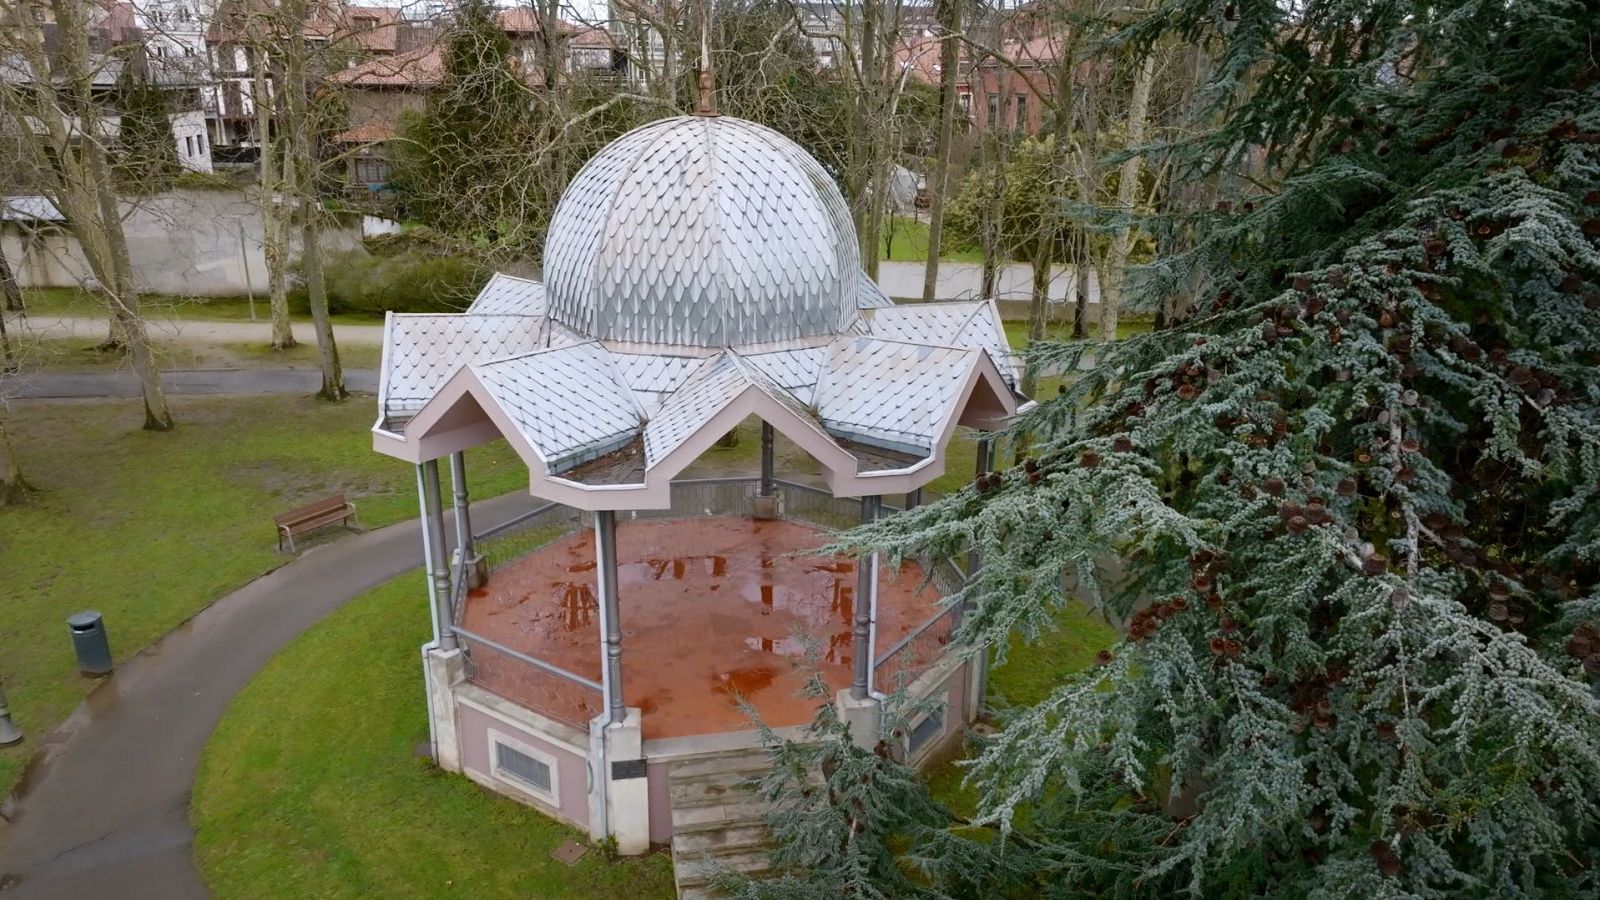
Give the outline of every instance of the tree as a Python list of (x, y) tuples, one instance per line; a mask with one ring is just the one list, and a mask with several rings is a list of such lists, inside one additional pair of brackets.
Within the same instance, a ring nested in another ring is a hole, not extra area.
[(155, 192), (169, 187), (181, 170), (171, 123), (169, 105), (163, 90), (151, 81), (143, 58), (125, 60), (117, 87), (120, 122), (117, 132), (117, 151), (114, 170), (121, 186), (138, 192)]
[[(21, 143), (31, 167), (39, 173), (41, 188), (65, 217), (105, 297), (115, 334), (123, 341), (140, 382), (146, 429), (164, 431), (174, 427), (144, 328), (122, 217), (123, 209), (105, 136), (112, 131), (92, 85), (105, 60), (97, 61), (90, 51), (90, 6), (72, 0), (33, 0), (12, 8), (16, 18), (0, 40), (0, 49), (16, 61), (13, 71), (25, 73), (20, 79), (0, 81), (0, 113), (9, 117), (14, 131), (33, 137)], [(57, 34), (48, 50), (41, 22), (52, 21)]]
[[(948, 499), (860, 528), (847, 549), (956, 555), (977, 547), (986, 564), (961, 597), (975, 606), (957, 636), (966, 646), (1005, 649), (1011, 636), (1050, 629), (1067, 572), (1078, 595), (1128, 630), (1095, 670), (1065, 679), (1044, 703), (1011, 712), (969, 770), (983, 821), (1040, 846), (1032, 883), (1060, 895), (1585, 896), (1600, 890), (1600, 697), (1600, 402), (1593, 368), (1600, 360), (1600, 87), (1594, 12), (1581, 4), (1449, 1), (1426, 8), (1384, 0), (1354, 0), (1299, 7), (1168, 0), (1122, 36), (1140, 50), (1174, 34), (1215, 48), (1207, 107), (1221, 124), (1180, 142), (1181, 177), (1207, 179), (1225, 167), (1247, 167), (1266, 193), (1195, 212), (1193, 248), (1136, 285), (1128, 304), (1153, 309), (1165, 284), (1198, 284), (1192, 317), (1147, 336), (1093, 347), (1094, 367), (1015, 426), (1034, 435), (1036, 458)], [(1091, 348), (1075, 343), (1041, 349), (1038, 361), (1072, 369)]]
[(457, 8), (445, 40), (443, 81), (423, 112), (404, 119), (393, 183), (408, 212), (449, 233), (487, 244), (529, 249), (537, 248), (554, 205), (541, 177), (535, 177), (537, 152), (551, 148), (533, 144), (532, 93), (512, 65), (510, 41), (496, 19), (495, 8), (484, 0), (467, 0)]
[(958, 38), (961, 28), (961, 0), (938, 0), (934, 7), (940, 41), (940, 76), (939, 119), (935, 157), (928, 180), (929, 207), (928, 246), (922, 294), (923, 301), (935, 299), (943, 234), (946, 198), (949, 187), (952, 147), (958, 108), (957, 84), (959, 79), (960, 46)]

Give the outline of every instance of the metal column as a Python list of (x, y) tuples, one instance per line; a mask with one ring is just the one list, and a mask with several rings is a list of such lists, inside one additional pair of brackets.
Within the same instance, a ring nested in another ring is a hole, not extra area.
[[(861, 701), (869, 696), (869, 683), (873, 665), (872, 628), (872, 594), (876, 587), (876, 571), (877, 553), (857, 558), (857, 583), (854, 601), (854, 620), (852, 640), (853, 670), (851, 697)], [(868, 524), (877, 518), (881, 509), (881, 496), (861, 497), (861, 521)]]
[(453, 631), (454, 613), (452, 606), (451, 579), (446, 553), (440, 477), (437, 459), (426, 461), (419, 466), (422, 491), (422, 525), (424, 550), (430, 583), (430, 599), (433, 609), (437, 646), (443, 650), (455, 649), (457, 642)]
[(464, 452), (458, 451), (450, 455), (451, 476), (453, 491), (457, 554), (463, 563), (463, 577), (467, 577), (465, 566), (470, 565), (475, 555), (470, 519), (469, 500), (464, 457)]
[[(986, 706), (986, 693), (990, 662), (990, 651), (988, 647), (979, 647), (976, 657), (977, 670), (976, 675), (976, 714), (981, 716)], [(994, 446), (992, 437), (982, 437), (977, 444), (976, 476), (983, 476), (993, 467)], [(968, 579), (975, 579), (982, 564), (982, 554), (975, 546), (969, 554), (968, 567)], [(970, 611), (972, 604), (971, 599), (964, 601), (961, 613), (963, 617)]]
[(603, 670), (609, 721), (614, 724), (623, 723), (626, 713), (623, 698), (621, 667), (621, 638), (616, 547), (616, 523), (614, 510), (602, 510), (593, 514), (596, 538), (597, 586), (599, 590), (603, 632)]
[(764, 497), (771, 496), (773, 492), (775, 475), (774, 454), (774, 428), (768, 423), (762, 421), (761, 432), (761, 470), (759, 494)]
[(922, 504), (922, 488), (918, 488), (906, 494), (905, 499), (905, 509), (908, 510), (914, 509)]

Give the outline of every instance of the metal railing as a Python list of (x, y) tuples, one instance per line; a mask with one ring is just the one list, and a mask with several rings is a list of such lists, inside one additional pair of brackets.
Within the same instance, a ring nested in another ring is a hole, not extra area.
[(600, 713), (605, 704), (602, 684), (506, 646), (460, 627), (454, 627), (454, 632), (464, 652), (468, 680), (503, 697), (514, 701), (528, 709), (582, 731), (588, 731), (590, 720)]
[[(601, 684), (461, 628), (466, 598), (460, 588), (465, 573), (457, 566), (455, 570), (455, 633), (467, 656), (467, 674), (470, 681), (546, 716), (580, 729), (587, 729), (589, 720), (602, 711), (605, 701)], [(475, 535), (476, 548), (487, 558), (491, 570), (504, 566), (553, 541), (579, 531), (584, 525), (583, 513), (559, 504), (547, 503)], [(634, 520), (749, 515), (761, 481), (757, 476), (679, 480), (672, 484), (669, 508), (618, 513)], [(961, 618), (959, 605), (940, 610), (883, 653), (874, 663), (874, 685), (887, 693), (911, 682), (942, 656)], [(773, 481), (782, 498), (782, 517), (838, 532), (860, 523), (861, 500), (835, 497), (823, 489), (791, 481)], [(922, 559), (918, 561), (941, 597), (953, 596), (965, 583), (965, 573), (951, 561)], [(900, 507), (883, 504), (884, 513), (898, 512)]]
[(942, 657), (952, 640), (960, 619), (961, 610), (959, 606), (950, 606), (933, 616), (886, 650), (874, 663), (873, 688), (889, 694), (907, 687)]

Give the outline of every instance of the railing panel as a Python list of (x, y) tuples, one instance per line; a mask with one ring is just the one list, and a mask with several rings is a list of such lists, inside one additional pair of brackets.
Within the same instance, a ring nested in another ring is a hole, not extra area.
[(604, 696), (598, 684), (580, 682), (576, 676), (536, 663), (529, 658), (510, 652), (482, 638), (457, 629), (456, 633), (466, 658), (466, 674), (469, 681), (541, 715), (583, 731), (588, 731), (590, 720), (600, 713), (604, 706)]
[(875, 663), (873, 685), (876, 690), (890, 694), (909, 685), (935, 663), (942, 659), (953, 637), (960, 613), (959, 607), (952, 607), (939, 613), (885, 652)]

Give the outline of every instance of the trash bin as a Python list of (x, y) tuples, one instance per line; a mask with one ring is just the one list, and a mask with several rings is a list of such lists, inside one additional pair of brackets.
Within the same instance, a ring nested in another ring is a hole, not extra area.
[(80, 670), (84, 674), (94, 676), (104, 675), (112, 671), (113, 665), (108, 638), (101, 614), (95, 611), (83, 611), (68, 617), (68, 622)]

